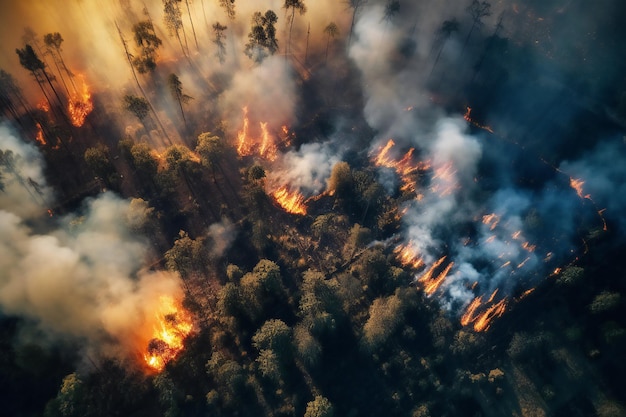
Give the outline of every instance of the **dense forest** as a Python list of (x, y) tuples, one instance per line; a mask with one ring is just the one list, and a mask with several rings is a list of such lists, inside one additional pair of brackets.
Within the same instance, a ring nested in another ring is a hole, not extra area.
[(626, 301), (626, 270), (619, 261), (626, 250), (626, 51), (626, 6), (618, 0), (528, 0), (523, 2), (464, 0), (222, 0), (0, 1), (0, 414), (14, 417), (174, 416), (426, 416), (626, 417)]

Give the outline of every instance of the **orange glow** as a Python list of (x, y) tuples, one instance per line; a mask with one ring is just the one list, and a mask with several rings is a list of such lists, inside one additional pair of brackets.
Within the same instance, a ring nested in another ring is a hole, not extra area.
[(389, 152), (396, 143), (390, 138), (385, 145), (380, 147), (373, 159), (374, 164), (379, 167), (384, 167), (393, 169), (400, 178), (402, 184), (400, 188), (403, 192), (416, 192), (416, 175), (430, 168), (430, 162), (426, 161), (415, 162), (413, 156), (415, 149), (411, 147), (399, 161), (389, 156)]
[(438, 268), (442, 265), (446, 258), (446, 256), (443, 256), (432, 265), (418, 280), (419, 283), (421, 283), (426, 294), (430, 295), (436, 291), (443, 283), (454, 264), (454, 262), (452, 262), (445, 267), (443, 271), (433, 278), (433, 275)]
[[(475, 331), (480, 332), (488, 330), (494, 320), (502, 316), (506, 310), (507, 304), (507, 299), (505, 298), (483, 310), (482, 295), (473, 299), (466, 309), (460, 321), (463, 326), (466, 326), (472, 323)], [(491, 303), (494, 301), (497, 291), (496, 289), (485, 304)]]
[(532, 245), (528, 242), (524, 242), (522, 245), (522, 248), (529, 252), (534, 252), (536, 248), (536, 245)]
[(493, 134), (494, 133), (493, 129), (489, 126), (480, 124), (471, 117), (471, 114), (472, 108), (469, 106), (466, 107), (466, 112), (464, 115), (464, 119), (469, 123), (476, 127), (484, 130), (489, 132)]
[[(271, 133), (267, 122), (259, 122), (260, 137), (252, 136), (250, 132), (250, 122), (248, 114), (248, 106), (242, 107), (243, 115), (243, 125), (241, 130), (237, 134), (237, 152), (239, 156), (250, 156), (255, 154), (269, 161), (274, 161), (277, 157), (278, 146), (275, 139)], [(283, 126), (282, 131), (286, 135), (282, 141), (285, 146), (289, 145), (291, 136), (286, 126)]]
[(293, 214), (306, 215), (307, 211), (306, 207), (304, 203), (304, 197), (299, 192), (295, 191), (290, 192), (286, 186), (282, 186), (276, 190), (271, 193), (276, 202), (286, 211)]
[(186, 336), (190, 334), (193, 328), (193, 324), (190, 316), (171, 296), (161, 296), (159, 299), (160, 305), (155, 315), (156, 322), (154, 326), (151, 339), (143, 356), (146, 363), (150, 368), (158, 372), (162, 370), (168, 362), (175, 358), (184, 347), (183, 342)]
[(494, 213), (486, 215), (485, 214), (482, 218), (482, 223), (486, 225), (490, 226), (490, 230), (494, 230), (497, 226), (500, 221), (500, 218)]
[(39, 124), (41, 123), (36, 123), (37, 131), (36, 139), (38, 143), (42, 145), (46, 145), (47, 143), (44, 136), (42, 128), (43, 127)]
[(418, 269), (424, 265), (422, 258), (412, 246), (411, 241), (406, 245), (400, 245), (396, 247), (393, 251), (399, 261), (403, 266), (414, 269)]
[(586, 194), (586, 196), (583, 192), (583, 189), (584, 181), (580, 179), (575, 179), (571, 177), (570, 178), (570, 185), (576, 192), (578, 196), (582, 199), (591, 199), (590, 194)]
[(264, 158), (270, 161), (274, 161), (277, 157), (277, 147), (268, 131), (267, 126), (267, 122), (261, 122), (260, 124), (262, 135), (261, 142), (259, 150), (259, 155)]
[(248, 115), (248, 107), (246, 106), (242, 108), (243, 114), (243, 125), (242, 130), (239, 131), (237, 135), (238, 142), (237, 151), (240, 156), (247, 156), (251, 154), (251, 147), (248, 141), (249, 120)]
[(451, 162), (448, 163), (436, 168), (432, 179), (437, 181), (431, 187), (431, 191), (438, 194), (442, 197), (452, 194), (455, 190), (459, 188), (455, 180), (456, 171), (453, 166)]
[(83, 76), (79, 74), (78, 78), (82, 79), (82, 93), (73, 95), (69, 101), (68, 110), (71, 123), (76, 127), (80, 127), (84, 124), (86, 117), (90, 114), (93, 109), (93, 103), (91, 100), (91, 94)]

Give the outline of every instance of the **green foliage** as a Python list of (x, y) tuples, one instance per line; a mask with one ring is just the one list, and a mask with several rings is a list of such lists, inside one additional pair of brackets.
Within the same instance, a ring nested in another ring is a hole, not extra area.
[(273, 55), (278, 49), (278, 43), (276, 39), (276, 32), (275, 25), (278, 19), (275, 13), (271, 10), (267, 10), (263, 16), (260, 12), (255, 12), (252, 17), (252, 22), (251, 29), (248, 35), (248, 42), (245, 46), (244, 53), (253, 60), (258, 63), (262, 62), (268, 55)]
[(617, 308), (621, 301), (621, 296), (619, 293), (604, 291), (599, 294), (595, 296), (592, 302), (589, 306), (590, 311), (594, 314), (599, 314), (611, 311)]
[(305, 325), (299, 324), (293, 329), (293, 343), (298, 357), (307, 367), (312, 368), (318, 365), (322, 352), (322, 347), (318, 340), (313, 336)]
[(381, 346), (394, 332), (402, 322), (404, 306), (398, 294), (387, 297), (381, 297), (374, 300), (369, 310), (369, 317), (363, 329), (363, 341), (366, 348), (373, 352)]
[(282, 379), (282, 368), (281, 363), (277, 354), (273, 350), (269, 349), (264, 349), (260, 351), (259, 355), (256, 360), (259, 372), (263, 376), (281, 385)]
[(183, 278), (187, 278), (193, 273), (203, 272), (206, 268), (206, 258), (207, 252), (202, 239), (191, 239), (186, 231), (179, 231), (179, 237), (174, 243), (173, 247), (165, 253), (166, 264), (169, 269), (179, 272)]
[(226, 270), (226, 274), (229, 281), (236, 284), (239, 283), (244, 274), (240, 267), (236, 265), (232, 264), (228, 264)]
[(253, 182), (258, 181), (266, 177), (266, 173), (264, 169), (261, 165), (255, 164), (248, 169), (247, 174), (247, 180)]
[(211, 168), (213, 168), (218, 165), (225, 149), (222, 139), (218, 136), (214, 135), (210, 132), (203, 132), (198, 137), (198, 142), (196, 147), (196, 151), (200, 156), (202, 165)]
[(270, 349), (281, 357), (284, 357), (290, 353), (291, 347), (291, 329), (281, 320), (273, 319), (265, 322), (260, 329), (257, 330), (252, 339), (252, 342), (255, 348), (260, 351), (263, 350)]
[(307, 403), (306, 411), (305, 412), (304, 417), (334, 417), (334, 409), (330, 401), (325, 397), (318, 395), (313, 400)]
[(335, 164), (331, 170), (331, 174), (328, 180), (327, 188), (329, 192), (333, 194), (338, 198), (346, 198), (351, 197), (351, 193), (353, 185), (353, 178), (351, 168), (347, 162), (342, 161)]
[(147, 116), (150, 110), (150, 104), (145, 98), (131, 95), (125, 95), (123, 99), (123, 105), (124, 109), (128, 111), (134, 115), (142, 122)]
[(152, 23), (149, 19), (135, 24), (132, 29), (136, 45), (141, 49), (141, 54), (138, 56), (133, 58), (132, 63), (140, 74), (152, 72), (156, 69), (157, 50), (162, 44), (161, 39), (157, 36)]
[(557, 285), (568, 286), (575, 286), (583, 281), (584, 277), (584, 269), (580, 267), (573, 266), (569, 266), (560, 274), (556, 281)]
[(84, 154), (84, 160), (88, 167), (99, 177), (107, 181), (108, 179), (115, 170), (108, 156), (108, 148), (102, 145), (101, 146), (93, 147), (87, 149)]

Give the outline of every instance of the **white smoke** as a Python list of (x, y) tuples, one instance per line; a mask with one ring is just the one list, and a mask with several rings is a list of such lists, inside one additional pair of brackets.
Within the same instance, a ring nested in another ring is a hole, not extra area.
[[(148, 242), (135, 232), (142, 225), (150, 211), (141, 201), (129, 202), (109, 192), (88, 200), (79, 214), (73, 214), (60, 218), (49, 218), (48, 231), (43, 235), (26, 225), (26, 216), (48, 216), (30, 192), (23, 192), (24, 184), (8, 181), (0, 201), (0, 312), (25, 318), (50, 339), (67, 338), (80, 343), (85, 351), (98, 355), (106, 354), (127, 357), (134, 354), (149, 341), (152, 328), (145, 328), (146, 321), (153, 320), (160, 296), (167, 295), (180, 299), (182, 295), (180, 278), (171, 272), (150, 272), (141, 269), (150, 254)], [(47, 199), (51, 194), (41, 173), (41, 157), (36, 148), (20, 142), (2, 127), (2, 150), (10, 149), (21, 158), (16, 175), (36, 177), (43, 194)]]

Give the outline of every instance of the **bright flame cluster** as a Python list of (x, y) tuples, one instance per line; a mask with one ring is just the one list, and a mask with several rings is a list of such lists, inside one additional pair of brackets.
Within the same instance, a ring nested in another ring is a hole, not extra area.
[(175, 358), (184, 347), (183, 341), (191, 332), (193, 328), (192, 320), (188, 312), (181, 307), (171, 296), (161, 296), (159, 299), (159, 305), (158, 310), (155, 314), (155, 322), (152, 334), (152, 338), (148, 344), (144, 358), (146, 365), (157, 372), (162, 370), (168, 362)]
[(283, 186), (270, 193), (275, 200), (279, 206), (289, 213), (293, 214), (302, 215), (306, 215), (307, 211), (303, 195), (296, 191), (290, 191), (287, 186)]
[(87, 85), (82, 76), (78, 76), (82, 79), (82, 92), (79, 94), (75, 94), (69, 99), (68, 109), (70, 120), (73, 126), (77, 127), (81, 127), (84, 123), (87, 117), (93, 109), (93, 103), (91, 100), (91, 94)]
[(392, 169), (396, 172), (399, 177), (402, 184), (400, 189), (404, 192), (416, 193), (417, 187), (417, 176), (421, 173), (427, 171), (431, 166), (430, 161), (415, 161), (413, 155), (416, 149), (410, 148), (401, 159), (396, 159), (389, 155), (390, 151), (395, 145), (394, 139), (389, 139), (385, 146), (380, 147), (373, 159), (374, 164), (378, 167), (384, 167)]
[[(237, 153), (241, 156), (250, 156), (255, 154), (269, 161), (275, 161), (277, 158), (278, 147), (276, 139), (269, 131), (267, 122), (259, 122), (260, 133), (260, 137), (256, 138), (250, 135), (250, 123), (248, 113), (248, 106), (242, 107), (243, 115), (243, 124), (242, 128), (237, 135)], [(286, 126), (283, 126), (282, 130), (288, 141), (288, 130)]]

